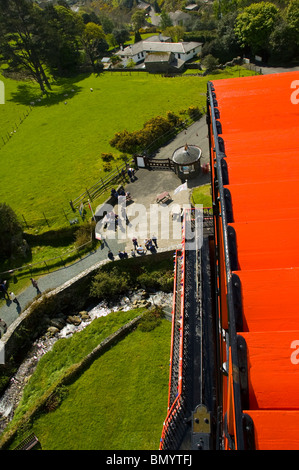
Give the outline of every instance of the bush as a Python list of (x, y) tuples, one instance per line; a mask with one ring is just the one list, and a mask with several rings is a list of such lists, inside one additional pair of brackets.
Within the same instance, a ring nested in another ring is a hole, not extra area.
[(151, 331), (161, 324), (161, 322), (164, 317), (164, 312), (162, 308), (157, 306), (156, 306), (146, 312), (142, 317), (139, 323), (138, 327), (141, 331), (146, 332)]
[(219, 66), (219, 60), (211, 55), (213, 54), (208, 54), (202, 61), (202, 63), (208, 73), (212, 72), (218, 68)]
[(1, 248), (0, 253), (0, 259), (3, 260), (10, 258), (11, 256), (15, 256), (22, 255), (23, 241), (23, 232), (21, 224), (18, 220), (16, 215), (9, 205), (5, 203), (0, 203), (0, 244)]
[(93, 279), (90, 291), (91, 296), (101, 300), (105, 298), (111, 299), (111, 300), (116, 298), (120, 295), (124, 293), (130, 288), (129, 284), (128, 277), (125, 272), (120, 276), (116, 268), (113, 268), (110, 272), (100, 271)]
[(114, 138), (109, 142), (111, 146), (116, 148), (120, 151), (132, 154), (147, 147), (160, 137), (161, 137), (169, 131), (182, 123), (181, 118), (171, 112), (167, 112), (167, 117), (159, 116), (151, 119), (145, 123), (142, 129), (138, 131), (128, 132), (126, 129), (115, 134)]
[(115, 159), (114, 158), (114, 157), (112, 153), (103, 153), (102, 152), (101, 157), (104, 162), (109, 162)]
[(66, 386), (62, 385), (56, 388), (54, 393), (50, 395), (46, 402), (44, 406), (45, 411), (48, 412), (55, 411), (59, 406), (62, 403), (63, 399), (67, 397), (68, 393), (68, 389)]
[(103, 166), (103, 170), (106, 172), (110, 172), (112, 169), (112, 165), (109, 163), (105, 163)]
[(200, 119), (201, 115), (201, 113), (198, 107), (192, 106), (190, 106), (187, 112), (191, 119), (196, 120)]
[(168, 272), (162, 271), (155, 271), (151, 272), (144, 272), (137, 277), (137, 282), (144, 288), (155, 289), (159, 289), (165, 292), (170, 292), (173, 288), (173, 272), (167, 271)]
[(95, 222), (90, 222), (92, 223), (86, 223), (83, 225), (76, 231), (75, 236), (75, 246), (78, 250), (82, 245), (84, 245), (94, 240), (93, 233), (94, 235), (95, 226)]

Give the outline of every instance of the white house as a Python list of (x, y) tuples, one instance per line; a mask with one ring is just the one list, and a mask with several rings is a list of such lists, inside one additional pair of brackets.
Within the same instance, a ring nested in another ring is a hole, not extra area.
[(132, 44), (121, 50), (116, 53), (122, 58), (123, 65), (125, 66), (132, 60), (137, 64), (144, 62), (148, 54), (167, 53), (171, 53), (174, 58), (185, 62), (195, 57), (202, 49), (202, 43), (194, 42), (182, 42), (174, 43), (170, 41), (170, 38), (164, 38), (160, 36), (153, 36), (135, 44)]

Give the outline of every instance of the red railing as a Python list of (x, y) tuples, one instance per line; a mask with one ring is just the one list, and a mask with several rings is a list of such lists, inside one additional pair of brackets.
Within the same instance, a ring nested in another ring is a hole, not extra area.
[(172, 361), (173, 357), (173, 346), (175, 330), (175, 316), (174, 314), (176, 306), (176, 302), (180, 300), (180, 320), (181, 324), (180, 327), (179, 356), (178, 381), (178, 393), (173, 403), (171, 404), (170, 395), (172, 375), (170, 369), (168, 413), (163, 424), (162, 435), (160, 441), (160, 445), (159, 449), (162, 450), (164, 445), (165, 438), (168, 432), (171, 423), (172, 423), (175, 416), (181, 408), (182, 404), (182, 393), (183, 371), (183, 358), (184, 336), (184, 304), (185, 282), (185, 212), (184, 216), (182, 232), (182, 244), (180, 270), (181, 270), (180, 289), (181, 287), (180, 295), (180, 299), (178, 293), (176, 291), (177, 274), (178, 260), (178, 251), (176, 252), (175, 269), (174, 297), (173, 304), (172, 330), (171, 347), (171, 361), (170, 365), (172, 370), (173, 365)]

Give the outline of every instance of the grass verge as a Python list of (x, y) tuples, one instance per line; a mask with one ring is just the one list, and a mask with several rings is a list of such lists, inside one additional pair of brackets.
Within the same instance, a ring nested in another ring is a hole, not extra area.
[[(162, 319), (154, 329), (147, 331), (139, 327), (97, 359), (93, 363), (79, 378), (65, 389), (58, 407), (47, 413), (41, 413), (29, 425), (19, 433), (18, 440), (22, 439), (29, 432), (34, 432), (38, 437), (43, 450), (89, 450), (120, 449), (125, 450), (158, 449), (163, 421), (167, 408), (170, 338), (171, 323)], [(38, 395), (57, 380), (57, 374), (61, 374), (72, 363), (79, 360), (102, 338), (106, 337), (122, 323), (140, 314), (140, 308), (129, 312), (117, 312), (96, 320), (84, 330), (67, 340), (59, 340), (54, 346), (53, 350), (42, 358), (34, 374), (25, 389), (23, 398), (15, 417), (17, 419), (38, 399)]]

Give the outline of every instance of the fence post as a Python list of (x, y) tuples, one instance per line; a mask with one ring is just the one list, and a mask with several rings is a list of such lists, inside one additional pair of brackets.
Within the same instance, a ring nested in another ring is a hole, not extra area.
[(49, 227), (50, 227), (49, 223), (44, 213), (43, 211), (43, 213), (44, 217), (48, 226)]
[(24, 221), (27, 228), (29, 228), (29, 227), (23, 214), (22, 213), (22, 217)]
[(86, 189), (87, 194), (89, 198), (89, 199), (93, 200), (87, 188)]
[(62, 209), (62, 210), (67, 221), (68, 223), (69, 221), (65, 212), (63, 208)]

